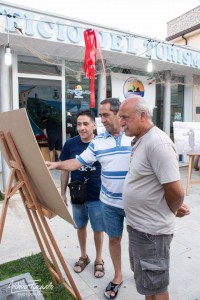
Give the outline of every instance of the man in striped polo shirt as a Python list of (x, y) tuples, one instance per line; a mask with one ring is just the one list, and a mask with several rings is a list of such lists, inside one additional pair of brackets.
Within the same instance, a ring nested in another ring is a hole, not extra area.
[(125, 177), (129, 166), (131, 149), (131, 142), (132, 138), (126, 136), (120, 126), (118, 111), (121, 103), (118, 99), (112, 98), (107, 98), (100, 103), (99, 114), (106, 131), (93, 139), (90, 143), (87, 149), (74, 159), (52, 163), (45, 162), (49, 169), (65, 169), (69, 171), (72, 171), (79, 168), (83, 165), (91, 166), (95, 161), (99, 161), (102, 167), (101, 176), (101, 186), (100, 199), (103, 203), (103, 215), (105, 226), (105, 230), (109, 237), (109, 249), (115, 272), (114, 277), (107, 287), (104, 295), (106, 299), (114, 299), (117, 297), (118, 291), (122, 283), (121, 258), (121, 240), (122, 236), (124, 219), (125, 215), (122, 203), (122, 189)]

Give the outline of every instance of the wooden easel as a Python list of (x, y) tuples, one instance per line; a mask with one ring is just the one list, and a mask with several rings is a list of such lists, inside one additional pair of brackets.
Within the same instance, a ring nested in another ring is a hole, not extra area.
[[(10, 173), (3, 206), (0, 222), (0, 242), (1, 242), (5, 220), (9, 202), (9, 200), (18, 190), (21, 197), (34, 232), (51, 276), (53, 284), (60, 282), (75, 299), (82, 300), (82, 299), (64, 260), (51, 231), (45, 217), (52, 218), (55, 214), (43, 207), (38, 201), (25, 170), (23, 164), (13, 140), (11, 134), (7, 132), (6, 136), (1, 130), (0, 135), (0, 140), (2, 144), (2, 151), (7, 162), (10, 168)], [(70, 285), (65, 280), (61, 272), (58, 262), (60, 262)], [(47, 253), (49, 254), (54, 267), (52, 267), (48, 258)]]
[(189, 160), (188, 173), (187, 180), (186, 195), (190, 194), (189, 193), (191, 183), (192, 184), (200, 184), (200, 181), (192, 181), (191, 179), (192, 173), (194, 162), (195, 155), (196, 156), (198, 156), (200, 160), (200, 154), (188, 154), (189, 156)]

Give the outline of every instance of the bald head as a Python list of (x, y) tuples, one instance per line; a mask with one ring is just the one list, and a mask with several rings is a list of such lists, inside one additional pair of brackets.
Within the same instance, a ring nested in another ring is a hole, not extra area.
[(126, 107), (127, 108), (131, 110), (129, 111), (136, 111), (140, 114), (141, 112), (145, 112), (148, 119), (151, 119), (152, 117), (152, 109), (149, 104), (143, 97), (136, 95), (135, 95), (128, 98), (123, 101), (120, 108)]
[(135, 95), (133, 96), (128, 98), (123, 101), (121, 105), (119, 110), (120, 124), (123, 128), (127, 136), (135, 136), (139, 138), (140, 137), (146, 133), (153, 124), (151, 120), (152, 112), (150, 107), (147, 101), (143, 98), (139, 96)]

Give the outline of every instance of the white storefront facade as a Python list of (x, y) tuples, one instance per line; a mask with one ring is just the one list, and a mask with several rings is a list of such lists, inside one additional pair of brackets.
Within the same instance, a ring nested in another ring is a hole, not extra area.
[[(83, 31), (89, 28), (98, 30), (98, 34), (105, 67), (105, 72), (98, 52), (97, 58), (95, 84), (96, 106), (94, 110), (98, 117), (98, 103), (106, 97), (118, 97), (122, 102), (128, 91), (138, 90), (155, 107), (154, 114), (154, 123), (170, 135), (173, 129), (172, 124), (174, 120), (183, 121), (200, 121), (200, 53), (184, 46), (176, 46), (163, 41), (95, 24), (91, 24), (78, 20), (58, 15), (28, 9), (21, 6), (14, 6), (2, 1), (0, 7), (0, 41), (1, 45), (0, 68), (0, 112), (26, 107), (35, 134), (39, 134), (41, 115), (52, 113), (59, 116), (62, 122), (63, 132), (63, 142), (66, 138), (66, 124), (67, 112), (74, 114), (81, 109), (89, 108), (90, 91), (89, 80), (84, 77), (83, 66), (85, 47)], [(7, 66), (4, 61), (5, 49), (8, 43), (12, 53), (12, 66)], [(146, 68), (150, 57), (153, 63), (153, 73), (148, 73)]]

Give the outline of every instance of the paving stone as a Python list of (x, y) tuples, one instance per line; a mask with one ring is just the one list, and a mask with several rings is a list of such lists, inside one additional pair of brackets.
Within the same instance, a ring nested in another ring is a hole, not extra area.
[[(175, 231), (171, 249), (170, 278), (169, 292), (170, 296), (170, 300), (200, 300), (200, 262), (199, 258), (200, 248), (200, 184), (193, 184), (191, 188), (188, 196), (185, 196), (185, 202), (191, 207), (191, 214), (183, 218), (177, 218)], [(103, 257), (105, 264), (105, 276), (100, 279), (94, 278), (94, 267), (95, 253), (93, 233), (89, 224), (88, 227), (87, 252), (91, 260), (91, 262), (82, 273), (78, 274), (73, 271), (73, 265), (80, 255), (80, 249), (78, 245), (77, 232), (70, 224), (58, 217), (47, 221), (67, 265), (73, 279), (81, 295), (83, 300), (103, 300), (105, 288), (113, 278), (114, 272), (112, 263), (109, 252), (108, 242), (108, 238), (105, 234), (103, 250)], [(22, 202), (18, 193), (10, 200), (5, 223), (3, 235), (0, 246), (0, 264), (36, 253), (40, 251)], [(123, 285), (120, 290), (117, 300), (141, 300), (145, 297), (138, 294), (136, 290), (133, 273), (130, 269), (128, 253), (128, 236), (125, 227), (122, 242), (122, 257)], [(186, 188), (188, 168), (185, 166), (180, 168), (181, 176), (184, 187)], [(56, 186), (59, 187), (59, 172), (54, 172)], [(194, 171), (192, 175), (192, 180), (199, 180), (200, 174)], [(7, 299), (0, 296), (0, 300), (20, 300), (18, 299)], [(71, 205), (69, 204), (69, 210), (71, 214)], [(2, 204), (0, 202), (0, 212), (2, 208)], [(64, 278), (67, 275), (63, 274)]]

